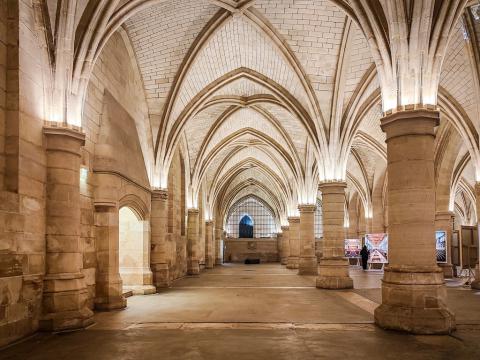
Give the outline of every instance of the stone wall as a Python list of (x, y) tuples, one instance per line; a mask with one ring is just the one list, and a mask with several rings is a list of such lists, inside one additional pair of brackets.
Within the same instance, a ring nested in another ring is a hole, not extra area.
[(46, 159), (43, 147), (43, 135), (42, 130), (45, 117), (44, 103), (38, 100), (44, 97), (44, 80), (42, 70), (47, 57), (42, 37), (37, 32), (41, 18), (35, 16), (31, 1), (0, 0), (0, 199), (0, 346), (36, 331), (41, 313), (43, 278), (45, 267), (45, 205)]
[(279, 255), (276, 238), (254, 239), (245, 239), (241, 238), (237, 239), (233, 239), (229, 238), (224, 241), (225, 250), (224, 255), (224, 262), (239, 262), (243, 263), (247, 258), (259, 258), (262, 263), (267, 262), (279, 262)]

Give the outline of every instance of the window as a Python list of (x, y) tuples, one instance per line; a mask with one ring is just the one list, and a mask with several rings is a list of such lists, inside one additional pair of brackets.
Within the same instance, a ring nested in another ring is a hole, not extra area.
[(323, 237), (323, 219), (322, 204), (320, 200), (321, 199), (317, 199), (317, 205), (315, 213), (315, 217), (314, 221), (315, 225), (315, 239), (319, 239)]
[[(232, 206), (227, 217), (227, 222), (226, 229), (228, 237), (235, 238), (244, 237), (249, 238), (253, 237), (257, 238), (266, 237), (273, 237), (276, 233), (276, 224), (273, 212), (269, 206), (256, 197), (251, 196), (240, 200)], [(242, 236), (251, 234), (246, 232), (247, 230), (252, 232), (252, 236)]]

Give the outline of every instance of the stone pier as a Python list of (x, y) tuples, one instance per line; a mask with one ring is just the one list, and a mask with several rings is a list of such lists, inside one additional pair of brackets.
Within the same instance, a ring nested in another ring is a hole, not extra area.
[(292, 269), (298, 269), (299, 264), (300, 248), (300, 237), (299, 233), (300, 227), (300, 217), (288, 217), (289, 225), (289, 250), (290, 250), (287, 263), (287, 268)]
[(87, 290), (83, 272), (83, 258), (80, 234), (80, 161), (81, 149), (85, 142), (85, 135), (78, 129), (64, 126), (60, 123), (53, 126), (49, 124), (44, 127), (46, 146), (47, 168), (46, 201), (46, 264), (43, 290), (42, 315), (39, 324), (40, 329), (50, 331), (64, 331), (84, 328), (93, 323), (93, 313), (87, 306)]
[(384, 328), (400, 330), (418, 334), (431, 334), (450, 333), (455, 327), (455, 319), (453, 313), (447, 308), (447, 296), (442, 269), (437, 266), (435, 248), (435, 205), (434, 152), (435, 128), (439, 123), (439, 115), (438, 111), (422, 110), (397, 112), (382, 119), (381, 126), (387, 137), (387, 167), (388, 175), (389, 263), (385, 270), (382, 286), (382, 303), (375, 311), (375, 323)]
[(283, 226), (281, 227), (282, 233), (282, 243), (281, 264), (283, 265), (287, 265), (289, 256), (290, 254), (289, 233), (289, 226)]
[(315, 228), (314, 226), (316, 205), (299, 205), (300, 217), (300, 248), (299, 271), (298, 270), (299, 275), (318, 275), (318, 264), (315, 252)]
[(188, 219), (187, 242), (187, 271), (188, 275), (198, 275), (200, 272), (199, 257), (198, 253), (199, 233), (199, 210), (191, 207), (188, 211)]
[(157, 289), (165, 288), (170, 286), (170, 279), (169, 266), (166, 259), (166, 243), (168, 211), (168, 191), (164, 189), (157, 189), (152, 192), (151, 201), (151, 260), (150, 260), (153, 277), (153, 284)]
[(324, 235), (322, 243), (322, 257), (319, 264), (316, 285), (318, 288), (331, 289), (346, 289), (353, 288), (353, 281), (349, 276), (349, 263), (345, 256), (345, 232), (344, 228), (345, 212), (345, 194), (346, 182), (327, 182), (320, 185), (320, 190), (322, 194), (323, 227)]

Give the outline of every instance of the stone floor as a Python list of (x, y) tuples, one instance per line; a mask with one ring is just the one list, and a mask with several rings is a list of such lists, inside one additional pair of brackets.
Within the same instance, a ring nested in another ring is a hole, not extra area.
[(227, 265), (203, 272), (200, 277), (190, 277), (177, 281), (173, 287), (159, 294), (130, 297), (127, 310), (95, 314), (96, 324), (85, 331), (57, 335), (39, 334), (0, 352), (0, 359), (196, 359), (364, 359), (480, 359), (480, 293), (465, 289), (460, 282), (450, 282), (448, 291), (450, 306), (457, 314), (458, 330), (451, 336), (416, 336), (384, 331), (373, 325), (373, 311), (380, 300), (380, 285), (382, 274), (378, 272), (364, 272), (352, 269), (351, 274), (354, 280), (355, 291), (331, 291), (315, 289), (315, 277), (301, 276), (276, 264), (261, 265)]

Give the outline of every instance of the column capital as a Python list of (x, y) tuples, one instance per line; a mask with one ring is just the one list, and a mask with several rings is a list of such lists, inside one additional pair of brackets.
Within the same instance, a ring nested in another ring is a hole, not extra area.
[(282, 227), (281, 225), (281, 230), (284, 231), (289, 231), (289, 226), (287, 225), (283, 225)]
[(62, 123), (50, 122), (45, 122), (43, 129), (43, 132), (46, 138), (46, 146), (47, 150), (54, 150), (68, 152), (80, 156), (80, 148), (85, 145), (85, 134), (81, 128)]
[(440, 220), (442, 219), (449, 220), (455, 216), (455, 213), (451, 211), (437, 211), (435, 215), (435, 220)]
[(168, 200), (168, 190), (166, 189), (153, 189), (151, 194), (152, 200)]
[(206, 220), (205, 223), (207, 226), (212, 226), (213, 224), (213, 220)]
[(347, 186), (347, 183), (344, 181), (328, 181), (326, 182), (321, 182), (319, 185), (319, 190), (323, 193), (321, 194), (328, 193), (326, 194), (335, 193), (344, 193)]
[(300, 217), (296, 216), (291, 216), (286, 219), (290, 222), (288, 223), (299, 223), (300, 221)]
[(188, 208), (187, 213), (188, 211), (188, 215), (198, 215), (199, 213), (199, 209), (197, 208)]
[(109, 212), (116, 211), (116, 210), (118, 206), (117, 202), (113, 201), (95, 201), (94, 203), (95, 211), (98, 212)]
[(297, 206), (300, 212), (308, 213), (315, 212), (316, 210), (316, 205), (314, 204), (301, 204)]
[(381, 128), (386, 134), (386, 141), (396, 137), (410, 135), (428, 135), (433, 136), (435, 135), (434, 128), (439, 125), (439, 113), (437, 110), (421, 109), (416, 110), (402, 111), (388, 115), (381, 119)]

